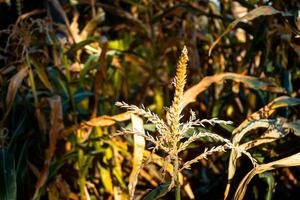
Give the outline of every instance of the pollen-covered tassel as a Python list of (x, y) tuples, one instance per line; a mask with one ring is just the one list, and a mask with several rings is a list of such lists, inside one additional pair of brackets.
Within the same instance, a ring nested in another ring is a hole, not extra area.
[(170, 108), (168, 114), (167, 112), (167, 117), (168, 123), (172, 128), (173, 132), (177, 132), (179, 125), (181, 109), (182, 109), (181, 103), (183, 97), (184, 87), (186, 83), (186, 70), (188, 59), (188, 52), (186, 46), (184, 46), (180, 57), (177, 66), (176, 76), (174, 82), (175, 89), (175, 93), (172, 105)]

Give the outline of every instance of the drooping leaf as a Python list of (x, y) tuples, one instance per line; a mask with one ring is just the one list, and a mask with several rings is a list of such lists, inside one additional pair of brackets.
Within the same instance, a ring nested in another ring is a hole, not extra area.
[(211, 46), (209, 50), (209, 56), (210, 56), (213, 49), (219, 42), (223, 36), (230, 32), (231, 30), (235, 28), (238, 23), (244, 20), (246, 20), (250, 21), (260, 16), (264, 16), (277, 14), (281, 12), (277, 10), (270, 6), (261, 6), (251, 11), (244, 16), (235, 20), (228, 25), (226, 29), (215, 41)]
[(214, 83), (218, 83), (225, 80), (232, 80), (239, 83), (243, 83), (246, 87), (253, 89), (267, 91), (277, 93), (285, 93), (285, 89), (276, 85), (277, 84), (267, 81), (265, 81), (255, 77), (249, 76), (234, 73), (226, 72), (228, 73), (217, 74), (219, 75), (208, 76), (204, 78), (197, 84), (185, 91), (183, 99), (183, 107), (184, 107), (190, 103), (196, 101), (196, 97)]
[(286, 135), (282, 129), (282, 125), (278, 122), (274, 120), (269, 120), (270, 121), (268, 122), (263, 122), (263, 123), (260, 121), (268, 121), (268, 120), (259, 120), (260, 124), (258, 127), (261, 128), (268, 128), (263, 134), (259, 136), (259, 137), (247, 142), (240, 145), (240, 147), (246, 150), (248, 150), (262, 144), (269, 143), (274, 141), (285, 136)]
[(80, 34), (80, 38), (81, 40), (85, 40), (88, 36), (92, 34), (99, 24), (100, 23), (105, 19), (105, 13), (101, 10), (99, 13), (90, 20), (88, 22), (83, 29)]
[(298, 153), (291, 156), (283, 158), (279, 160), (274, 161), (266, 164), (259, 165), (252, 169), (243, 179), (240, 183), (237, 190), (236, 190), (234, 198), (236, 200), (242, 200), (244, 196), (247, 189), (249, 183), (255, 175), (260, 174), (267, 171), (273, 170), (278, 168), (287, 167), (299, 166), (300, 164), (300, 153)]
[[(292, 106), (295, 106), (300, 104), (300, 99), (286, 96), (282, 96), (275, 99), (271, 102), (262, 108), (258, 111), (254, 113), (247, 117), (247, 119), (240, 124), (233, 132), (232, 134), (234, 135), (238, 133), (239, 133), (239, 135), (234, 137), (233, 141), (236, 143), (240, 141), (240, 140), (244, 135), (245, 134), (241, 133), (242, 129), (243, 129), (249, 126), (249, 124), (253, 122), (261, 119), (265, 119), (269, 117), (270, 115), (274, 113), (277, 108)], [(245, 132), (249, 132), (247, 131), (242, 131)]]
[(28, 70), (27, 67), (25, 67), (23, 68), (11, 78), (8, 88), (7, 94), (6, 97), (6, 101), (7, 109), (5, 114), (1, 122), (5, 121), (5, 120), (11, 109), (13, 104), (13, 101), (18, 90), (21, 85), (21, 84), (24, 79), (28, 74)]
[[(256, 112), (247, 117), (247, 119), (242, 122), (232, 133), (234, 135), (233, 140), (233, 145), (237, 147), (239, 146), (248, 149), (253, 147), (264, 143), (271, 142), (279, 138), (284, 136), (280, 131), (276, 129), (276, 125), (273, 129), (272, 127), (276, 121), (272, 119), (268, 119), (271, 114), (274, 113), (277, 108), (284, 107), (299, 105), (300, 103), (300, 99), (286, 96), (282, 96), (275, 99), (271, 102)], [(229, 193), (230, 183), (234, 176), (236, 169), (236, 164), (237, 160), (241, 155), (237, 151), (233, 149), (230, 154), (228, 172), (228, 183), (224, 195), (225, 199)], [(248, 133), (252, 130), (260, 128), (267, 128), (270, 127), (269, 132), (257, 139), (241, 145), (239, 144), (242, 138)]]

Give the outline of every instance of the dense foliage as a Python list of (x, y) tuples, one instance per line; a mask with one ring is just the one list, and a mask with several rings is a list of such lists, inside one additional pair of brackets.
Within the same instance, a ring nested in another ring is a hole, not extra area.
[(297, 199), (300, 189), (300, 150), (299, 146), (300, 126), (299, 116), (300, 92), (300, 2), (296, 0), (287, 1), (281, 0), (266, 1), (252, 0), (245, 1), (191, 0), (113, 0), (109, 1), (83, 0), (6, 0), (0, 2), (0, 191), (0, 199), (158, 199), (178, 198), (189, 199)]

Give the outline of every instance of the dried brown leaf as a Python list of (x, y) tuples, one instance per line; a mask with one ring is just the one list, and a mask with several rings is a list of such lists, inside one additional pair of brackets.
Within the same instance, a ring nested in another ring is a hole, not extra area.
[(89, 126), (98, 127), (111, 126), (115, 124), (116, 122), (120, 122), (130, 120), (131, 117), (129, 112), (125, 112), (117, 115), (111, 116), (102, 116), (93, 118), (89, 121), (82, 123)]
[(284, 88), (280, 87), (273, 83), (268, 81), (264, 81), (259, 79), (255, 77), (249, 76), (234, 73), (226, 72), (228, 73), (217, 74), (219, 75), (208, 76), (204, 78), (197, 84), (185, 91), (183, 99), (183, 105), (182, 103), (183, 108), (190, 103), (194, 102), (196, 101), (196, 97), (214, 83), (218, 83), (224, 80), (232, 80), (236, 82), (243, 83), (246, 87), (256, 89), (278, 93), (284, 93), (286, 92)]
[(8, 88), (7, 94), (6, 97), (6, 101), (7, 109), (5, 114), (1, 122), (1, 124), (4, 122), (12, 107), (13, 103), (13, 101), (18, 90), (21, 85), (21, 84), (24, 79), (28, 74), (28, 69), (25, 67), (23, 68), (11, 78)]
[(56, 144), (60, 136), (60, 132), (62, 131), (64, 127), (63, 122), (63, 116), (61, 98), (58, 96), (54, 96), (56, 97), (48, 98), (48, 100), (51, 110), (51, 117), (50, 121), (51, 127), (49, 133), (49, 146), (47, 152), (46, 157), (42, 171), (41, 171), (39, 176), (35, 187), (36, 187), (33, 199), (36, 199), (39, 193), (39, 190), (43, 187), (46, 182), (48, 177), (50, 164), (56, 149)]

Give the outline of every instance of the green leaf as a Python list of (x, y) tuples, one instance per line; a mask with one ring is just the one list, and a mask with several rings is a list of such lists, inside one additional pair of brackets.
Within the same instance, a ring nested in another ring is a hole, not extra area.
[(275, 101), (275, 99), (272, 106), (272, 109), (274, 109), (282, 107), (295, 106), (300, 104), (300, 98), (286, 97), (287, 96), (279, 98)]
[(160, 185), (154, 189), (144, 197), (144, 200), (155, 200), (159, 198), (164, 196), (168, 191), (169, 183), (164, 184)]
[(51, 82), (55, 88), (56, 93), (57, 93), (61, 96), (65, 97), (63, 98), (68, 98), (69, 94), (68, 95), (67, 82), (67, 78), (65, 76), (60, 70), (55, 67), (50, 67), (48, 71), (49, 75), (49, 78)]
[(0, 168), (1, 166), (0, 173), (0, 200), (12, 200), (16, 199), (17, 190), (16, 181), (15, 162), (13, 155), (10, 154), (7, 150), (8, 149), (1, 148), (0, 151)]
[(49, 81), (48, 76), (46, 72), (46, 66), (43, 66), (42, 63), (38, 62), (35, 58), (31, 57), (30, 58), (30, 62), (34, 67), (36, 70), (36, 72), (39, 78), (46, 88), (52, 92), (53, 92), (53, 89), (51, 83)]
[(92, 36), (94, 37), (89, 37), (89, 38), (85, 40), (75, 44), (69, 49), (67, 53), (75, 52), (83, 48), (87, 45), (93, 43), (97, 41), (99, 41), (99, 37), (97, 36)]
[(124, 38), (119, 40), (113, 40), (108, 43), (108, 47), (111, 49), (122, 51), (125, 51), (129, 49), (131, 43), (133, 42), (134, 38), (130, 35), (126, 34)]
[[(85, 63), (83, 68), (80, 72), (80, 76), (79, 81), (82, 85), (83, 83), (83, 82), (86, 76), (90, 70), (97, 68), (97, 62), (99, 59), (99, 54), (94, 54), (90, 55)], [(89, 79), (90, 81), (90, 76)]]
[(272, 198), (273, 191), (275, 187), (275, 180), (271, 172), (264, 172), (266, 173), (259, 174), (259, 177), (265, 180), (268, 185), (267, 191), (265, 195), (265, 200), (271, 200)]

